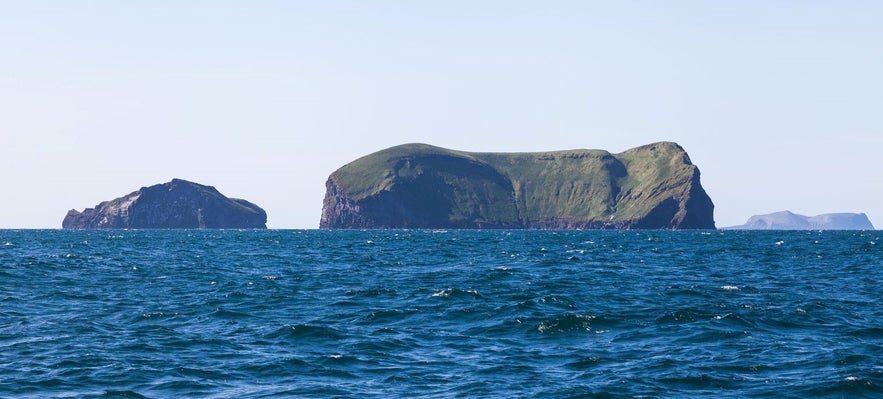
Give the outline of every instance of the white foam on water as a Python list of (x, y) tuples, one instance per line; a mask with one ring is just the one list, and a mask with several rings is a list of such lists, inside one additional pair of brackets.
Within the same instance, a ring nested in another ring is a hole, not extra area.
[(726, 291), (733, 291), (741, 289), (737, 286), (733, 285), (724, 285), (720, 287), (720, 288)]

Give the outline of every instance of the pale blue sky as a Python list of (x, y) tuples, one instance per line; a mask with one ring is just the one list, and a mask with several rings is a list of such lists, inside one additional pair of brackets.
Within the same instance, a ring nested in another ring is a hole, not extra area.
[(270, 228), (317, 228), (326, 179), (336, 168), (360, 156), (400, 143), (421, 142), (467, 151), (530, 151), (595, 148), (618, 152), (655, 141), (675, 141), (683, 145), (702, 172), (702, 183), (716, 205), (715, 218), (719, 227), (743, 223), (751, 215), (787, 209), (807, 215), (830, 212), (866, 212), (879, 229), (883, 221), (883, 2), (873, 1), (483, 1), (28, 1), (0, 1), (0, 165), (3, 171), (0, 228), (58, 228), (67, 210), (87, 208), (145, 186), (182, 178), (214, 186), (228, 196), (245, 198), (267, 209)]

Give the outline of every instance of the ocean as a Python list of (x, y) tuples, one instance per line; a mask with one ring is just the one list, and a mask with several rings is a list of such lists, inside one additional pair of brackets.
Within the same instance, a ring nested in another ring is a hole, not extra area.
[(466, 231), (401, 230), (333, 231), (315, 230), (0, 230), (0, 398), (265, 398), (288, 397), (528, 398), (759, 397), (883, 397), (883, 244), (881, 231)]

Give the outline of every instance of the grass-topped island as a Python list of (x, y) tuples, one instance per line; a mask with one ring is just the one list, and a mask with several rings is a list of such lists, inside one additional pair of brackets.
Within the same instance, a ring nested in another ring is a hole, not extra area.
[(612, 154), (603, 150), (574, 150), (527, 153), (484, 153), (456, 151), (424, 144), (408, 144), (392, 147), (360, 158), (333, 172), (326, 182), (326, 192), (320, 224), (320, 228), (478, 228), (585, 229), (714, 229), (713, 203), (701, 186), (699, 171), (682, 147), (672, 142), (659, 142)]

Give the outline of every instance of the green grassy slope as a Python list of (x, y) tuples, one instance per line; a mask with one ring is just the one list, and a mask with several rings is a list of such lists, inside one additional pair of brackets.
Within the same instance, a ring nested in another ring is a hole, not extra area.
[(617, 158), (621, 160), (627, 169), (627, 175), (620, 181), (621, 191), (617, 216), (621, 219), (633, 219), (645, 216), (660, 202), (672, 196), (679, 197), (687, 195), (690, 188), (689, 184), (698, 169), (691, 163), (687, 154), (679, 145), (669, 142), (662, 142), (639, 147), (617, 154)]
[(527, 224), (534, 222), (550, 222), (558, 220), (606, 220), (614, 210), (614, 202), (618, 189), (616, 179), (624, 173), (624, 168), (614, 157), (605, 151), (595, 150), (578, 150), (537, 153), (526, 153), (504, 154), (497, 153), (475, 154), (476, 157), (492, 165), (513, 182), (514, 193), (523, 222)]

